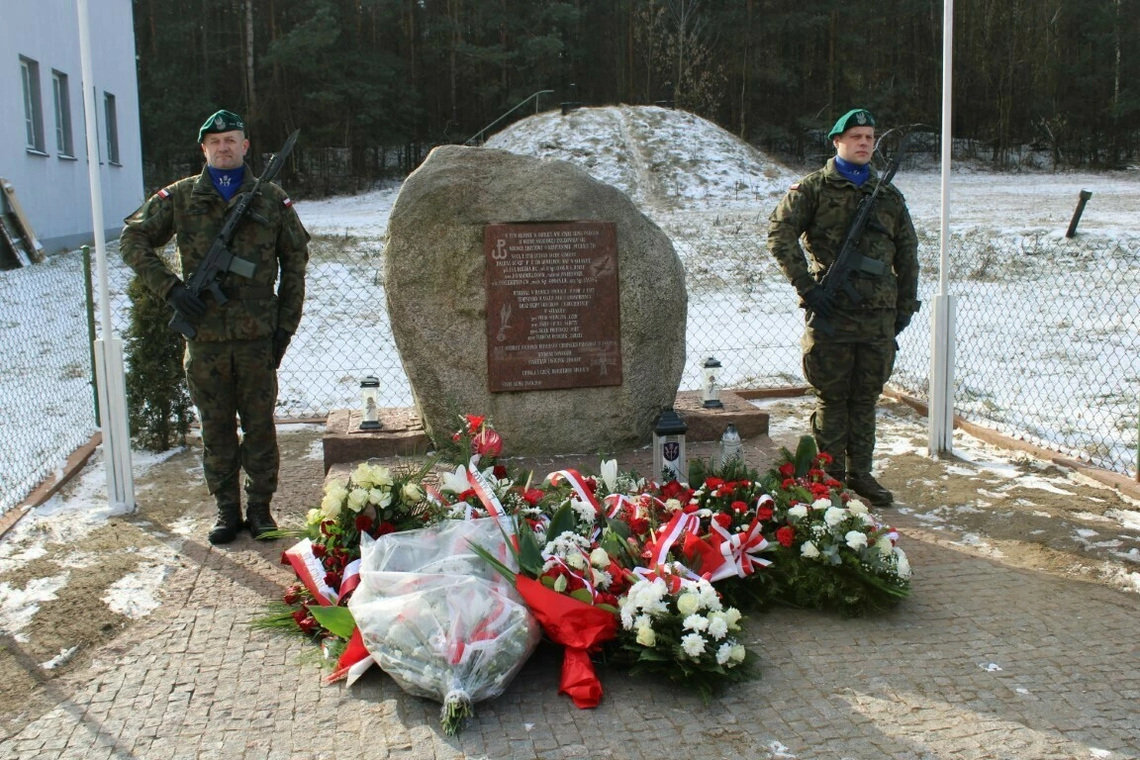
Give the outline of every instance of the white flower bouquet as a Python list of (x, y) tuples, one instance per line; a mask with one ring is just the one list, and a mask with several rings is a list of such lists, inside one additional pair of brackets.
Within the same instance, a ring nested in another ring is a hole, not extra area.
[(361, 583), (348, 603), (366, 648), (379, 666), (408, 693), (442, 702), (441, 720), (446, 733), (455, 734), (473, 713), (472, 704), (501, 694), (534, 650), (542, 630), (512, 586), (470, 549), (472, 543), (485, 548), (506, 564), (513, 560), (497, 521), (491, 518), (469, 521), (451, 521), (429, 528), (387, 535), (373, 541), (362, 537)]

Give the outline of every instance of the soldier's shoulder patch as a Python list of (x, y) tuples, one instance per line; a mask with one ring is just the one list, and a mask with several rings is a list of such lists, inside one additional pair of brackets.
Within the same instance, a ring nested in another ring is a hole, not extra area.
[(292, 200), (288, 197), (286, 196), (283, 200), (283, 205), (287, 208), (291, 207), (293, 204)]
[(797, 181), (797, 182), (793, 183), (789, 188), (789, 191), (797, 191), (801, 188), (801, 183)]
[(156, 195), (163, 200), (168, 199), (171, 195), (170, 188), (164, 187), (157, 192)]

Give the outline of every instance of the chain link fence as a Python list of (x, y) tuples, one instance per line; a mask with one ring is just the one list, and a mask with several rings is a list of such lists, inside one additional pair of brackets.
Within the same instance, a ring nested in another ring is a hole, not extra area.
[[(1106, 469), (1135, 476), (1136, 465), (1140, 361), (1137, 315), (1140, 311), (1140, 239), (1089, 235), (1070, 240), (1053, 235), (1013, 236), (970, 232), (951, 236), (949, 292), (957, 297), (956, 412), (967, 418)], [(1, 512), (18, 503), (97, 429), (92, 393), (91, 354), (82, 257), (77, 253), (57, 256), (33, 267), (0, 273), (0, 456)], [(655, 215), (686, 265), (688, 295), (687, 362), (681, 390), (700, 389), (702, 362), (711, 355), (721, 362), (724, 385), (737, 388), (788, 388), (802, 385), (799, 344), (803, 321), (793, 291), (765, 249), (766, 212), (681, 211)], [(411, 406), (413, 397), (388, 325), (380, 241), (346, 235), (313, 237), (305, 316), (279, 373), (278, 417), (289, 420), (323, 418), (331, 410), (358, 406), (360, 380), (371, 374), (379, 377), (382, 406)], [(902, 337), (892, 385), (925, 400), (930, 359), (929, 305), (938, 288), (938, 236), (923, 234), (920, 240), (922, 310)], [(115, 329), (120, 335), (128, 323), (126, 289), (130, 276), (112, 243), (108, 254), (110, 298)]]

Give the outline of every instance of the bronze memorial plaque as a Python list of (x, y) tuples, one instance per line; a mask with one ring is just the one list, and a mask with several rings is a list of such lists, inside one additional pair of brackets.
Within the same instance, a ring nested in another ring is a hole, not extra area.
[(485, 227), (487, 310), (488, 381), (490, 392), (538, 390), (620, 385), (622, 381), (616, 231), (614, 222), (585, 221), (560, 223), (491, 224)]

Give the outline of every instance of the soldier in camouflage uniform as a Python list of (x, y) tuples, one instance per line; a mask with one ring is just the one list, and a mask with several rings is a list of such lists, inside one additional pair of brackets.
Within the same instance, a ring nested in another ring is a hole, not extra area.
[[(804, 376), (817, 393), (817, 405), (810, 422), (818, 448), (834, 457), (829, 472), (875, 506), (889, 506), (894, 496), (871, 476), (876, 402), (893, 369), (897, 346), (895, 340), (921, 306), (917, 298), (918, 270), (916, 234), (902, 194), (892, 185), (882, 188), (858, 252), (885, 265), (885, 272), (874, 277), (857, 271), (851, 283), (864, 300), (857, 304), (841, 289), (833, 296), (817, 285), (838, 254), (861, 199), (872, 193), (880, 180), (870, 165), (874, 145), (874, 119), (867, 110), (853, 109), (838, 120), (829, 134), (837, 153), (824, 167), (793, 184), (770, 217), (768, 248), (799, 295), (806, 312), (806, 326), (802, 341)], [(834, 329), (832, 336), (812, 327), (813, 316), (823, 317)]]
[[(218, 305), (206, 291), (195, 297), (157, 253), (174, 235), (182, 274), (187, 279), (201, 263), (240, 193), (249, 193), (257, 179), (243, 164), (249, 145), (240, 116), (223, 109), (206, 120), (197, 135), (207, 163), (200, 175), (185, 178), (159, 191), (126, 220), (120, 243), (121, 255), (154, 293), (166, 300), (195, 325), (197, 333), (187, 344), (184, 363), (190, 394), (200, 419), (205, 480), (217, 503), (217, 522), (209, 534), (211, 544), (230, 543), (246, 525), (254, 539), (276, 528), (269, 506), (278, 484), (279, 453), (273, 420), (278, 388), (276, 371), (302, 316), (309, 237), (284, 191), (272, 183), (263, 184), (234, 236), (230, 252), (257, 266), (251, 279), (227, 272), (221, 284), (228, 301)], [(240, 469), (245, 471), (246, 521), (242, 519)]]

